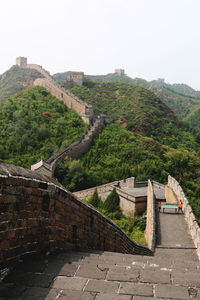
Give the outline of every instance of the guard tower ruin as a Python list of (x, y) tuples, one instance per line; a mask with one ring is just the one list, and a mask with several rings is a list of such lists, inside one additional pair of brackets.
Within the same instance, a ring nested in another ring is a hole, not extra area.
[(67, 77), (67, 81), (73, 83), (73, 85), (83, 86), (81, 85), (83, 85), (84, 73), (85, 72), (70, 72), (72, 71), (68, 72)]
[(119, 75), (120, 76), (125, 75), (125, 70), (123, 69), (115, 69), (115, 73)]
[(17, 57), (16, 60), (16, 65), (20, 66), (21, 67), (26, 67), (27, 65), (27, 58), (25, 57)]

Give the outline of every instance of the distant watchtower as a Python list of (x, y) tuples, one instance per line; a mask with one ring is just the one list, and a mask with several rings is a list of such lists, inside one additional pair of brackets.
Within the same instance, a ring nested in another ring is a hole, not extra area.
[(81, 86), (83, 85), (84, 73), (82, 72), (68, 72), (67, 77), (67, 81), (71, 82), (75, 85)]
[(115, 73), (119, 75), (120, 76), (125, 75), (125, 70), (123, 69), (115, 69)]
[(17, 57), (16, 60), (16, 65), (21, 66), (19, 67), (23, 67), (27, 66), (27, 58), (25, 57)]

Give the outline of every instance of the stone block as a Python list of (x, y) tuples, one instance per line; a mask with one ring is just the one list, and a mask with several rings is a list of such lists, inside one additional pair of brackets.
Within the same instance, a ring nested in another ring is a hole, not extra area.
[(170, 283), (170, 273), (166, 271), (162, 271), (158, 270), (154, 271), (155, 270), (142, 270), (141, 273), (140, 278), (140, 282), (149, 283), (166, 283), (164, 284)]
[(155, 296), (159, 298), (176, 299), (189, 299), (189, 295), (188, 290), (186, 287), (181, 286), (169, 285), (166, 284), (162, 285), (156, 285), (155, 288)]
[(194, 271), (189, 271), (185, 272), (175, 271), (172, 272), (172, 280), (173, 284), (179, 284), (185, 286), (196, 287), (200, 288), (200, 271), (198, 270)]
[(52, 285), (53, 288), (58, 289), (63, 289), (77, 291), (82, 291), (87, 281), (87, 279), (83, 278), (69, 277), (61, 276), (57, 276), (54, 281)]
[(124, 268), (119, 268), (115, 270), (109, 270), (107, 278), (108, 281), (124, 281), (129, 282), (127, 281), (133, 282), (137, 282), (139, 279), (139, 270), (131, 268), (130, 269)]
[(21, 300), (47, 300), (53, 300), (57, 299), (62, 300), (94, 300), (96, 295), (96, 293), (83, 292), (79, 291), (73, 291), (61, 289), (50, 289), (34, 288), (30, 288), (32, 289), (27, 289), (22, 296)]
[(52, 262), (47, 265), (44, 271), (45, 273), (49, 274), (53, 274), (57, 275), (70, 277), (74, 276), (74, 275), (78, 268), (78, 264), (60, 263), (62, 262), (58, 261), (56, 262)]
[(122, 282), (121, 284), (119, 293), (122, 294), (136, 295), (141, 296), (152, 297), (153, 295), (153, 287), (152, 285), (148, 285), (139, 283), (128, 283)]
[(98, 265), (94, 263), (89, 263), (86, 265), (81, 265), (77, 272), (76, 276), (88, 278), (99, 279), (104, 279), (106, 278), (107, 270), (105, 269), (98, 268)]
[(114, 282), (110, 282), (99, 280), (89, 280), (85, 288), (85, 291), (95, 292), (102, 293), (110, 294), (111, 293), (117, 293), (117, 292), (119, 288), (119, 283)]
[(126, 295), (110, 294), (104, 294), (100, 293), (96, 296), (95, 300), (132, 300), (132, 296), (130, 295)]

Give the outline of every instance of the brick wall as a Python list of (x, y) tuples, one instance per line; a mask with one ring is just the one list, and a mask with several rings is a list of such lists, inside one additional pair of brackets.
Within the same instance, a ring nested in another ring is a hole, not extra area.
[(123, 232), (120, 228), (90, 205), (83, 202), (77, 198), (71, 193), (63, 188), (59, 183), (46, 177), (25, 169), (5, 164), (0, 164), (0, 207), (1, 211), (0, 218), (0, 268), (5, 267), (22, 256), (31, 253), (39, 253), (45, 250), (57, 247), (67, 250), (80, 250), (93, 249), (135, 254), (150, 255), (153, 254), (149, 249), (130, 240)]
[[(189, 204), (188, 200), (179, 184), (173, 177), (169, 176), (168, 177), (168, 184), (166, 188), (167, 192), (166, 193), (166, 198), (167, 202), (174, 201), (174, 196), (175, 194), (178, 201), (182, 199), (183, 205), (183, 210), (186, 222), (187, 222), (188, 226), (190, 232), (195, 245), (197, 248), (197, 254), (200, 259), (200, 229), (198, 225), (197, 221)], [(171, 190), (171, 193), (168, 191)], [(172, 198), (169, 197), (173, 196)]]

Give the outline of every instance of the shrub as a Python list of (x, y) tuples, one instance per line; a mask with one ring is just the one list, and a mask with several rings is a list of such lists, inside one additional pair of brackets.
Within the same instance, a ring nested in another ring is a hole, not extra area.
[(116, 191), (116, 188), (114, 188), (110, 194), (109, 194), (104, 203), (104, 209), (108, 211), (106, 212), (111, 212), (120, 211), (120, 200), (119, 196)]
[(98, 208), (98, 207), (100, 203), (100, 199), (98, 195), (97, 188), (95, 188), (95, 190), (91, 198), (90, 199), (90, 205), (91, 203), (94, 207)]

